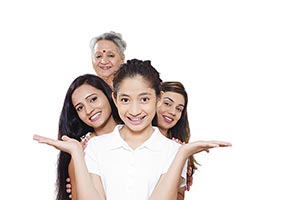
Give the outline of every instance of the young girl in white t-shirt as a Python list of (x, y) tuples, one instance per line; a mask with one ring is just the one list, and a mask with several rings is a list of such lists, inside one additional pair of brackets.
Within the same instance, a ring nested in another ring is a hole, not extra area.
[(230, 146), (230, 143), (215, 141), (211, 141), (205, 142), (201, 141), (185, 144), (181, 146), (177, 143), (163, 136), (156, 127), (152, 127), (152, 122), (156, 113), (157, 103), (160, 96), (160, 82), (159, 73), (151, 65), (150, 61), (143, 61), (135, 59), (127, 61), (117, 72), (113, 81), (114, 88), (113, 93), (113, 98), (124, 125), (118, 125), (112, 133), (101, 136), (97, 136), (90, 140), (85, 152), (85, 161), (84, 158), (84, 153), (79, 142), (63, 135), (62, 141), (54, 140), (40, 136), (35, 135), (33, 138), (41, 143), (46, 143), (71, 154), (74, 164), (75, 177), (76, 181), (77, 198), (80, 199), (98, 200), (103, 199), (118, 200), (122, 199), (139, 200), (160, 200), (177, 199), (177, 189), (182, 182), (186, 173), (183, 171), (187, 158), (194, 153), (202, 151), (206, 151), (210, 148), (222, 146)]

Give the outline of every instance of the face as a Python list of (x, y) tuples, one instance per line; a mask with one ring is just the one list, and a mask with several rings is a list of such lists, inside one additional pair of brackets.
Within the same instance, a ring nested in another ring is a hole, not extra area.
[(121, 83), (119, 89), (116, 99), (114, 99), (119, 112), (120, 117), (129, 129), (134, 132), (141, 132), (147, 130), (152, 130), (152, 121), (156, 113), (157, 102), (157, 98), (154, 89), (150, 88), (148, 82), (143, 79), (143, 77), (138, 75), (134, 77), (124, 79)]
[(97, 75), (103, 79), (106, 80), (111, 78), (112, 79), (115, 73), (119, 68), (122, 63), (124, 62), (124, 58), (122, 58), (119, 52), (118, 48), (112, 41), (106, 40), (101, 40), (96, 43), (96, 44), (94, 48), (94, 52), (92, 54), (92, 59), (93, 67)]
[(90, 85), (86, 84), (84, 84), (76, 89), (73, 93), (72, 96), (72, 102), (74, 107), (77, 112), (80, 119), (86, 124), (96, 129), (106, 124), (106, 123), (109, 119), (111, 116), (111, 107), (109, 102), (107, 98), (102, 91)]
[(169, 129), (176, 125), (176, 124), (179, 120), (181, 118), (182, 112), (184, 109), (185, 103), (184, 96), (178, 93), (172, 92), (162, 92), (160, 102), (158, 103), (157, 112), (157, 118), (158, 126), (159, 128), (167, 131)]

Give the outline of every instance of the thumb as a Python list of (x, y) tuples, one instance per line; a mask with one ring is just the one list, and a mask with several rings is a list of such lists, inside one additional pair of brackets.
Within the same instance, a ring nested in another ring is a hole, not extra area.
[(64, 135), (60, 138), (64, 141), (67, 141), (71, 139), (67, 136), (65, 135)]

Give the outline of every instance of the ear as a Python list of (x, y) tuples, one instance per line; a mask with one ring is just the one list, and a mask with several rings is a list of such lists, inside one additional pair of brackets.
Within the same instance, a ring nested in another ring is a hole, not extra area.
[(112, 92), (111, 96), (113, 101), (117, 108), (117, 101), (115, 97), (114, 96), (114, 92)]
[(160, 95), (157, 99), (157, 105), (158, 107), (161, 106), (162, 102), (162, 95), (165, 93), (162, 91), (161, 90)]

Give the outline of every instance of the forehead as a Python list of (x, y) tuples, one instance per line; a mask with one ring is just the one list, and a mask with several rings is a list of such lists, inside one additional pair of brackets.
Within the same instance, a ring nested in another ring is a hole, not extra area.
[(114, 42), (107, 40), (100, 40), (95, 44), (94, 49), (94, 51), (111, 51), (118, 52), (118, 48), (116, 44)]
[(155, 93), (154, 89), (150, 87), (151, 84), (145, 79), (140, 75), (137, 75), (133, 77), (128, 77), (121, 81), (118, 93), (121, 94), (136, 95), (147, 92), (148, 93)]
[(173, 100), (176, 104), (180, 104), (185, 105), (185, 100), (183, 95), (179, 93), (173, 92), (167, 91), (169, 92), (164, 92), (161, 97), (163, 98), (161, 99), (169, 98)]
[(77, 101), (81, 101), (85, 99), (87, 97), (92, 94), (96, 94), (105, 96), (103, 92), (103, 91), (100, 90), (92, 86), (87, 84), (84, 84), (80, 86), (76, 89), (74, 91), (72, 95), (72, 99), (73, 103), (76, 101), (78, 103)]

